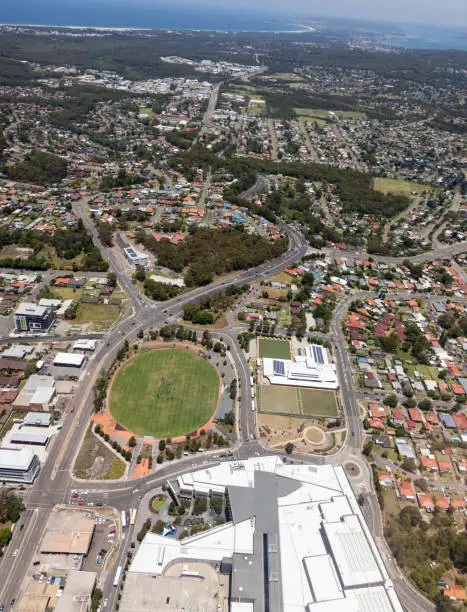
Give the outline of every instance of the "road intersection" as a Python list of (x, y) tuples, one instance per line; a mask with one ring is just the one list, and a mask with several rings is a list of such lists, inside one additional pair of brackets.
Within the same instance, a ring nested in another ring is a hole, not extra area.
[[(75, 211), (92, 235), (94, 242), (117, 276), (119, 284), (129, 297), (132, 313), (104, 336), (104, 344), (94, 357), (92, 369), (79, 384), (74, 399), (75, 412), (66, 414), (64, 418), (63, 429), (55, 438), (48, 457), (34, 485), (25, 495), (26, 508), (0, 565), (0, 603), (17, 598), (53, 505), (68, 503), (72, 490), (86, 487), (90, 501), (124, 510), (137, 506), (136, 491), (139, 498), (179, 474), (219, 462), (224, 451), (184, 458), (175, 464), (160, 466), (155, 473), (137, 481), (108, 482), (100, 481), (81, 482), (73, 478), (72, 469), (76, 454), (81, 445), (93, 407), (93, 387), (98, 376), (107, 371), (125, 340), (132, 344), (140, 330), (158, 329), (168, 321), (180, 319), (184, 303), (200, 300), (231, 285), (256, 282), (281, 270), (304, 257), (309, 249), (302, 235), (293, 226), (281, 225), (289, 238), (289, 250), (281, 256), (256, 268), (239, 273), (227, 280), (217, 281), (208, 286), (195, 289), (161, 304), (156, 304), (140, 293), (127, 272), (120, 267), (120, 263), (112, 252), (102, 244), (94, 224), (85, 212), (86, 201), (82, 200), (75, 205)], [(359, 475), (352, 483), (356, 494), (363, 493), (365, 501), (363, 509), (366, 519), (385, 560), (403, 606), (411, 612), (434, 610), (434, 606), (408, 583), (396, 565), (384, 541), (380, 508), (373, 488), (371, 471), (361, 455), (363, 432), (357, 394), (353, 388), (351, 367), (344, 344), (341, 328), (341, 323), (351, 301), (373, 295), (369, 292), (361, 292), (347, 297), (335, 307), (331, 324), (331, 337), (340, 382), (347, 432), (345, 444), (334, 456), (299, 457), (308, 463), (342, 465), (351, 463), (359, 467)], [(221, 337), (230, 348), (230, 355), (237, 373), (240, 399), (237, 418), (238, 439), (234, 452), (239, 459), (272, 453), (251, 437), (256, 428), (255, 414), (251, 409), (250, 371), (237, 338), (237, 328), (231, 325), (224, 329), (210, 332), (213, 337)], [(431, 254), (426, 254), (410, 260), (424, 261), (451, 256), (452, 248), (441, 247)], [(105, 597), (112, 597), (112, 577), (109, 573), (103, 586)], [(124, 559), (131, 539), (129, 533), (120, 550), (118, 562)], [(398, 263), (394, 258), (378, 258), (374, 259)], [(17, 556), (13, 558), (13, 550), (19, 550)]]

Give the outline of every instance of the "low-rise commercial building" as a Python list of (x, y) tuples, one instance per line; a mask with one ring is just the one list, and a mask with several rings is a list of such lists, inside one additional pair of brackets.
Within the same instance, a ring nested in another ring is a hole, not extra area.
[(24, 418), (23, 425), (31, 427), (43, 427), (47, 428), (50, 426), (51, 418), (50, 413), (36, 412), (28, 412)]
[(88, 552), (92, 539), (94, 533), (95, 523), (93, 519), (86, 518), (83, 513), (79, 511), (61, 510), (56, 510), (49, 520), (45, 534), (40, 545), (40, 554), (85, 556)]
[(33, 433), (27, 431), (27, 428), (22, 429), (15, 432), (10, 436), (10, 444), (15, 445), (47, 446), (49, 442), (50, 438), (49, 433), (31, 432)]
[(35, 480), (40, 468), (40, 462), (38, 457), (32, 449), (21, 447), (23, 448), (0, 448), (0, 481), (17, 483), (30, 484)]
[(89, 352), (93, 352), (95, 350), (97, 341), (94, 339), (79, 339), (73, 343), (72, 348), (73, 350)]
[(81, 368), (85, 360), (85, 355), (77, 353), (72, 353), (58, 352), (53, 361), (53, 366), (66, 367)]
[(52, 402), (56, 394), (55, 385), (55, 381), (53, 377), (44, 375), (33, 374), (29, 378), (21, 391), (13, 402), (13, 406), (18, 409), (30, 409), (38, 411), (49, 411)]
[(303, 387), (330, 389), (334, 390), (338, 388), (338, 384), (335, 365), (329, 359), (328, 352), (323, 346), (312, 344), (300, 350), (300, 354), (296, 354), (293, 360), (266, 358), (263, 359), (263, 374), (272, 384)]
[(97, 573), (91, 572), (80, 571), (78, 572), (70, 572), (66, 578), (65, 587), (61, 596), (58, 600), (55, 608), (55, 612), (86, 612), (91, 609), (91, 604), (92, 594), (96, 581)]
[(284, 464), (280, 458), (270, 456), (240, 461), (224, 462), (216, 466), (183, 475), (168, 483), (168, 489), (175, 500), (185, 497), (225, 495), (229, 522), (181, 541), (151, 533), (147, 534), (130, 567), (130, 574), (142, 574), (165, 578), (173, 565), (181, 560), (183, 564), (209, 562), (216, 564), (219, 571), (230, 575), (230, 610), (234, 612), (264, 610), (271, 612), (314, 612), (374, 610), (403, 612), (395, 590), (342, 467)]
[(138, 265), (145, 267), (148, 265), (148, 256), (142, 253), (137, 251), (132, 247), (127, 247), (123, 250), (125, 256), (129, 263), (135, 266)]

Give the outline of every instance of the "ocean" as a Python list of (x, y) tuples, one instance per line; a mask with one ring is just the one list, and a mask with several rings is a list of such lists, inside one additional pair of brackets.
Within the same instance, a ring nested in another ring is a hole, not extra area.
[(443, 50), (450, 49), (467, 51), (467, 29), (460, 29), (429, 25), (403, 24), (397, 24), (394, 28), (395, 32), (387, 35), (379, 36), (378, 42), (394, 46), (400, 46), (413, 49), (420, 49)]
[(178, 2), (171, 0), (94, 0), (0, 0), (0, 23), (38, 25), (151, 29), (244, 31), (293, 31), (301, 29), (293, 24), (285, 17), (276, 12), (223, 6), (202, 4), (195, 2)]
[[(287, 15), (287, 7), (282, 10), (269, 8), (257, 9), (245, 6), (240, 7), (227, 6), (220, 0), (215, 4), (204, 4), (202, 0), (101, 0), (0, 0), (0, 23), (38, 25), (183, 30), (243, 31), (248, 32), (262, 31), (269, 32), (299, 31), (303, 29), (302, 23), (313, 25), (314, 19)], [(445, 27), (404, 24), (384, 25), (380, 28), (374, 24), (366, 30), (372, 33), (373, 40), (384, 44), (416, 49), (450, 49), (467, 50), (467, 29), (457, 29)], [(324, 28), (318, 28), (322, 34), (333, 36), (334, 31), (332, 19), (328, 19)], [(353, 26), (348, 26), (348, 34), (355, 28), (356, 21)]]

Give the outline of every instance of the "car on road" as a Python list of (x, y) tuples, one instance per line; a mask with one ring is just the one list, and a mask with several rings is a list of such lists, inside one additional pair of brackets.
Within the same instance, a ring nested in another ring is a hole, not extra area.
[(16, 557), (19, 551), (18, 549), (15, 549), (13, 553), (13, 557)]

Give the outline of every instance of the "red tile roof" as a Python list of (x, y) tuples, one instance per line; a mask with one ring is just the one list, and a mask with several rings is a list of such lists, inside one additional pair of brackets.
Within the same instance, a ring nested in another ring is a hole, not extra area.
[(423, 421), (421, 413), (419, 409), (412, 408), (408, 408), (408, 412), (411, 420), (418, 423)]
[(463, 601), (467, 600), (467, 595), (464, 587), (459, 585), (452, 585), (449, 587), (444, 589), (443, 595), (451, 599)]
[(440, 508), (441, 509), (445, 510), (449, 509), (450, 505), (450, 501), (448, 497), (440, 497), (436, 499), (436, 506)]
[(452, 464), (450, 459), (448, 458), (440, 458), (442, 459), (438, 459), (438, 466), (440, 471), (448, 471), (452, 468)]
[(411, 482), (409, 481), (403, 481), (400, 488), (400, 496), (408, 499), (415, 499), (415, 493)]
[(438, 465), (436, 461), (436, 459), (425, 456), (422, 456), (420, 461), (423, 467), (427, 469), (438, 471)]
[(420, 507), (426, 510), (434, 510), (435, 506), (430, 494), (426, 493), (418, 493), (417, 496), (418, 502)]

